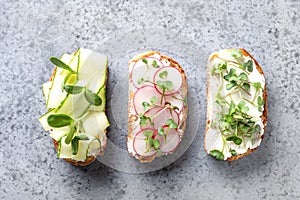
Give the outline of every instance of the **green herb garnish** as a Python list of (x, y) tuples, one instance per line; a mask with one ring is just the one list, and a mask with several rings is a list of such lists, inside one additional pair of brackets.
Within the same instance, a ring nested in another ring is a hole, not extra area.
[(174, 129), (178, 127), (178, 124), (172, 119), (168, 119), (166, 122), (166, 126), (167, 124), (169, 128), (173, 128)]
[(142, 102), (142, 105), (144, 109), (144, 111), (146, 111), (150, 108), (150, 104), (147, 102)]
[(224, 155), (221, 151), (217, 150), (211, 150), (210, 153), (210, 155), (217, 159), (218, 160), (224, 160)]
[(55, 65), (60, 68), (67, 70), (75, 74), (76, 72), (69, 67), (69, 66), (59, 59), (55, 57), (50, 57), (50, 61)]
[(155, 68), (159, 68), (159, 64), (158, 66), (157, 63), (154, 59), (152, 62), (152, 66)]
[(251, 60), (246, 61), (248, 62), (243, 63), (243, 68), (248, 71), (251, 72), (253, 71), (253, 61)]
[(94, 93), (90, 90), (89, 89), (85, 89), (85, 93), (84, 94), (87, 101), (91, 104), (96, 106), (100, 106), (102, 104), (102, 100), (98, 95)]
[(164, 128), (163, 127), (159, 127), (158, 130), (158, 135), (163, 136), (164, 134)]
[(142, 62), (146, 64), (148, 71), (150, 69), (148, 63), (148, 62), (146, 58), (142, 58)]
[(52, 114), (48, 116), (47, 121), (49, 125), (50, 126), (56, 128), (58, 128), (68, 126), (74, 121), (70, 116), (63, 114)]
[(162, 71), (164, 72), (159, 73), (159, 77), (162, 79), (163, 79), (167, 78), (168, 74), (168, 72), (166, 71)]
[(150, 137), (152, 137), (154, 133), (154, 131), (150, 130), (144, 130), (143, 133), (147, 138)]
[(78, 86), (69, 85), (65, 85), (64, 88), (65, 91), (69, 94), (77, 94), (83, 91), (84, 87)]

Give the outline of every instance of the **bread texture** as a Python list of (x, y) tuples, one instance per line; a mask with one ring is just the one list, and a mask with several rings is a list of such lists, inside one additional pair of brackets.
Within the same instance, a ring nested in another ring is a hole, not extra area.
[[(210, 85), (214, 84), (211, 80), (211, 75), (210, 64), (215, 58), (219, 56), (218, 52), (214, 53), (209, 57), (207, 69), (207, 92), (206, 90), (207, 98), (207, 114), (206, 127), (204, 139), (204, 147), (207, 152), (209, 152), (208, 148), (207, 150), (206, 138), (212, 122), (211, 120), (212, 116), (213, 108), (210, 104), (211, 99), (210, 99), (212, 92), (210, 89)], [(266, 84), (262, 86), (263, 90), (262, 97), (264, 101), (263, 111), (261, 116), (260, 117), (261, 121), (263, 125), (263, 133), (260, 137), (262, 140), (264, 136), (267, 123), (268, 112), (267, 99), (267, 88)], [(239, 49), (243, 55), (243, 56), (247, 56), (251, 58), (253, 61), (255, 65), (258, 72), (264, 77), (264, 73), (261, 67), (258, 63), (253, 57), (253, 56), (244, 49), (240, 48), (242, 49)], [(239, 159), (248, 155), (255, 151), (257, 148), (257, 147), (250, 149), (248, 149), (245, 153), (241, 154), (238, 154), (234, 156), (229, 157), (225, 160), (229, 161), (233, 161)], [(235, 49), (228, 49), (230, 51)]]
[[(140, 162), (145, 163), (147, 163), (153, 161), (156, 157), (169, 154), (173, 152), (162, 154), (156, 154), (152, 156), (142, 156), (137, 154), (132, 148), (133, 142), (135, 135), (133, 132), (134, 127), (138, 124), (139, 117), (135, 112), (133, 108), (134, 108), (133, 97), (134, 99), (134, 92), (130, 90), (130, 84), (132, 84), (132, 78), (130, 74), (129, 76), (129, 90), (128, 113), (128, 129), (127, 142), (128, 150), (130, 155), (137, 158)], [(186, 75), (184, 71), (177, 61), (167, 56), (163, 55), (158, 52), (154, 51), (149, 51), (151, 52), (146, 52), (138, 55), (131, 59), (128, 64), (129, 68), (129, 73), (132, 69), (132, 63), (134, 63), (140, 60), (141, 59), (155, 55), (159, 55), (160, 57), (160, 61), (166, 61), (170, 63), (169, 66), (171, 66), (175, 68), (180, 72), (182, 79), (182, 93), (183, 95), (187, 95), (188, 87), (186, 77)], [(186, 121), (188, 112), (188, 108), (187, 103), (184, 107), (181, 122), (178, 127), (178, 130), (180, 130), (180, 142), (183, 137), (186, 126)]]

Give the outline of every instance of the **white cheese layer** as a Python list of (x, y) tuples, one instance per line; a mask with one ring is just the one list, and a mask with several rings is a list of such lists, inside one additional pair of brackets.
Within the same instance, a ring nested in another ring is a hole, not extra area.
[[(224, 156), (224, 160), (232, 156), (229, 150), (235, 150), (237, 154), (242, 154), (246, 153), (249, 149), (253, 149), (260, 145), (261, 141), (261, 137), (264, 133), (264, 126), (261, 119), (263, 108), (261, 112), (258, 109), (257, 103), (254, 105), (245, 100), (247, 106), (249, 107), (248, 115), (252, 117), (252, 121), (253, 121), (260, 126), (261, 130), (259, 135), (254, 135), (251, 137), (244, 137), (242, 144), (238, 145), (231, 141), (227, 141), (225, 146), (219, 129), (214, 128), (210, 127), (207, 132), (205, 140), (206, 145), (206, 149), (208, 153), (212, 150), (216, 150), (223, 151)], [(235, 106), (244, 98), (252, 102), (255, 95), (257, 96), (253, 102), (256, 102), (258, 96), (262, 97), (264, 91), (260, 90), (256, 93), (256, 89), (251, 85), (249, 92), (251, 96), (244, 92), (234, 92), (234, 89), (228, 90), (226, 88), (226, 83), (230, 82), (225, 81), (224, 78), (217, 75), (210, 75), (208, 94), (208, 100), (209, 98), (208, 107), (210, 124), (215, 121), (217, 121), (217, 116), (221, 111), (220, 107), (216, 103), (216, 95), (219, 90), (221, 96), (226, 96), (225, 99), (228, 102), (234, 101)], [(248, 75), (250, 83), (259, 82), (263, 88), (265, 84), (265, 79), (263, 75), (258, 71), (254, 61), (248, 56), (244, 56), (244, 63), (251, 59), (253, 62), (253, 71)], [(217, 56), (212, 59), (208, 65), (210, 71), (215, 65), (219, 63), (224, 60), (236, 61), (231, 55), (231, 50), (222, 50), (216, 54)], [(236, 69), (237, 74), (244, 72), (242, 69), (238, 68), (236, 64), (228, 62), (228, 72), (232, 68)], [(222, 79), (224, 80), (223, 88), (219, 89), (222, 85)], [(228, 112), (229, 106), (227, 107), (226, 113)]]

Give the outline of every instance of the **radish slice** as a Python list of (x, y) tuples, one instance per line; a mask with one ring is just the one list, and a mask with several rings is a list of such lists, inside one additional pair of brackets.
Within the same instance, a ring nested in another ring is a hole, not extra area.
[[(157, 135), (157, 139), (159, 139), (160, 143), (160, 150), (164, 153), (174, 152), (177, 148), (180, 142), (180, 138), (179, 133), (175, 130), (177, 129), (169, 129), (166, 137), (164, 136)], [(167, 130), (167, 128), (165, 128), (165, 133)]]
[[(148, 82), (140, 83), (140, 79), (143, 78), (144, 80), (153, 81), (153, 78), (156, 72), (159, 67), (163, 66), (162, 62), (156, 58), (152, 57), (145, 57), (145, 58), (138, 60), (133, 66), (132, 69), (131, 76), (133, 84), (136, 88), (139, 88), (145, 85), (153, 85), (153, 84)], [(147, 64), (143, 62), (143, 59), (147, 60)], [(154, 62), (156, 63), (156, 67), (153, 67)], [(148, 67), (147, 65), (148, 63)]]
[(133, 141), (133, 146), (134, 150), (138, 155), (146, 157), (149, 156), (154, 156), (152, 155), (156, 154), (156, 150), (152, 148), (152, 150), (146, 153), (147, 149), (147, 145), (146, 140), (145, 142), (146, 137), (143, 132), (143, 131), (148, 130), (155, 131), (152, 129), (144, 129), (137, 133)]
[(182, 110), (184, 106), (184, 98), (181, 94), (177, 93), (175, 93), (175, 94), (167, 96), (165, 96), (165, 100), (166, 104), (167, 102), (171, 104), (171, 105), (176, 107), (179, 109), (175, 111), (178, 111), (180, 113)]
[[(155, 116), (158, 112), (159, 114), (159, 111), (163, 110), (163, 107), (155, 106), (157, 107), (154, 107), (150, 109), (143, 114), (147, 117), (153, 118), (151, 117)], [(143, 127), (144, 129), (147, 128), (152, 128), (154, 127), (150, 125), (150, 121), (149, 123), (148, 121), (146, 126), (141, 126), (141, 130)]]
[(134, 95), (133, 102), (135, 110), (137, 114), (144, 113), (144, 108), (142, 104), (144, 102), (148, 102), (150, 105), (150, 100), (151, 98), (156, 97), (158, 102), (156, 103), (160, 103), (161, 99), (162, 97), (163, 99), (162, 101), (163, 105), (165, 101), (164, 99), (158, 91), (152, 86), (142, 86), (144, 87), (139, 88)]
[(154, 109), (149, 110), (149, 112), (145, 113), (145, 116), (151, 117), (154, 124), (153, 128), (154, 127), (156, 129), (163, 126), (164, 125), (166, 125), (166, 121), (169, 119), (173, 119), (175, 123), (179, 124), (179, 117), (178, 113), (174, 110), (169, 108), (162, 108), (159, 110), (157, 110), (158, 106), (157, 108), (152, 108)]
[[(165, 95), (171, 95), (175, 93), (181, 88), (182, 84), (182, 78), (181, 74), (175, 67), (167, 66), (168, 67), (163, 67), (158, 70), (155, 74), (154, 77), (153, 82), (157, 84), (158, 81), (171, 81), (173, 84), (172, 90), (169, 90), (165, 91)], [(155, 85), (156, 89), (162, 94), (162, 89)]]

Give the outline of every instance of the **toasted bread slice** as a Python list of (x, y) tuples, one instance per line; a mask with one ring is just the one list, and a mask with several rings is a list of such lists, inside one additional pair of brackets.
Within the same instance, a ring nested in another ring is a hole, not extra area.
[[(92, 156), (88, 156), (87, 158), (83, 163), (82, 161), (78, 161), (68, 158), (64, 158), (62, 159), (69, 163), (75, 166), (86, 166), (90, 164), (95, 161), (97, 155), (94, 156), (90, 155)], [(107, 130), (104, 131), (105, 136), (104, 136), (100, 139), (101, 143), (101, 148), (98, 155), (101, 156), (104, 154), (106, 148), (107, 142), (106, 134)], [(56, 150), (57, 152), (58, 150), (58, 141), (57, 141), (54, 139), (52, 139), (54, 146)], [(49, 80), (50, 81), (52, 81), (54, 77), (55, 71), (58, 68), (54, 68), (53, 72)], [(106, 77), (105, 83), (105, 86), (107, 83), (107, 79)], [(108, 71), (105, 73), (107, 73), (106, 76), (107, 78), (108, 76)], [(104, 111), (105, 113), (105, 110)]]
[[(186, 76), (184, 71), (177, 61), (173, 60), (173, 59), (154, 51), (151, 51), (138, 55), (129, 61), (129, 90), (128, 113), (128, 127), (127, 146), (130, 155), (135, 157), (141, 162), (151, 162), (158, 156), (170, 154), (176, 150), (183, 136), (186, 125), (186, 121), (188, 110), (186, 99), (187, 99), (187, 85)], [(167, 80), (171, 80), (173, 86), (171, 90), (163, 94), (157, 83), (162, 83)], [(177, 128), (173, 129), (167, 134), (166, 122), (167, 118), (173, 119), (177, 124)], [(147, 116), (149, 121), (145, 123), (153, 124), (145, 127), (145, 126), (141, 124), (141, 116)], [(151, 147), (151, 140), (159, 140), (160, 147), (158, 148)], [(160, 139), (162, 136), (157, 135), (159, 128), (164, 131), (165, 141)], [(147, 128), (151, 136), (145, 136), (145, 131)], [(169, 133), (170, 140), (169, 144), (165, 145), (169, 139), (166, 139)], [(146, 148), (145, 154), (141, 149)], [(167, 117), (166, 111), (171, 114)], [(146, 107), (142, 102), (147, 102)], [(178, 115), (178, 120), (173, 116)], [(162, 117), (159, 121), (155, 120), (160, 117)], [(143, 105), (145, 110), (141, 110)], [(157, 101), (155, 102), (151, 101), (151, 99)], [(154, 112), (157, 114), (148, 114)], [(148, 69), (145, 68), (146, 65)]]
[[(248, 155), (257, 149), (263, 139), (267, 121), (267, 90), (263, 70), (255, 59), (244, 49), (226, 49), (213, 54), (209, 57), (207, 69), (207, 114), (205, 138), (205, 151), (220, 160), (233, 161)], [(246, 117), (243, 119), (238, 119), (238, 115)], [(230, 111), (230, 105), (233, 101), (232, 109)], [(229, 69), (235, 68), (231, 73)], [(242, 100), (244, 103), (239, 104)], [(222, 104), (222, 98), (223, 100), (224, 105)], [(242, 111), (246, 114), (241, 114)], [(241, 87), (238, 86), (240, 83)]]
[[(64, 68), (57, 58), (51, 58), (50, 61), (61, 68), (55, 67), (49, 81), (43, 85), (43, 92), (47, 107), (49, 111), (40, 117), (39, 120), (46, 131), (50, 132), (54, 146), (58, 152), (58, 157), (61, 158), (75, 166), (84, 166), (88, 165), (94, 161), (98, 155), (103, 155), (105, 151), (107, 143), (106, 133), (109, 122), (105, 113), (105, 105), (106, 99), (105, 97), (108, 71), (107, 68), (107, 56), (85, 49), (79, 48), (74, 54), (63, 54), (60, 62), (65, 62), (68, 66)], [(75, 123), (70, 126), (58, 126), (54, 124), (50, 124), (49, 118), (51, 115), (55, 119), (54, 123), (58, 123), (59, 115), (71, 118)], [(65, 85), (69, 87), (74, 84), (78, 84), (78, 88), (82, 87), (80, 93), (75, 93), (67, 91)], [(91, 99), (92, 95), (99, 96), (100, 100), (96, 101)], [(67, 143), (67, 136), (72, 136), (72, 140)], [(77, 106), (75, 110), (72, 109), (73, 104)], [(61, 85), (64, 85), (64, 90), (60, 90)], [(77, 74), (67, 72), (72, 70)], [(74, 125), (73, 134), (71, 132)], [(69, 71), (67, 67), (71, 68)], [(49, 99), (51, 96), (51, 102)]]

